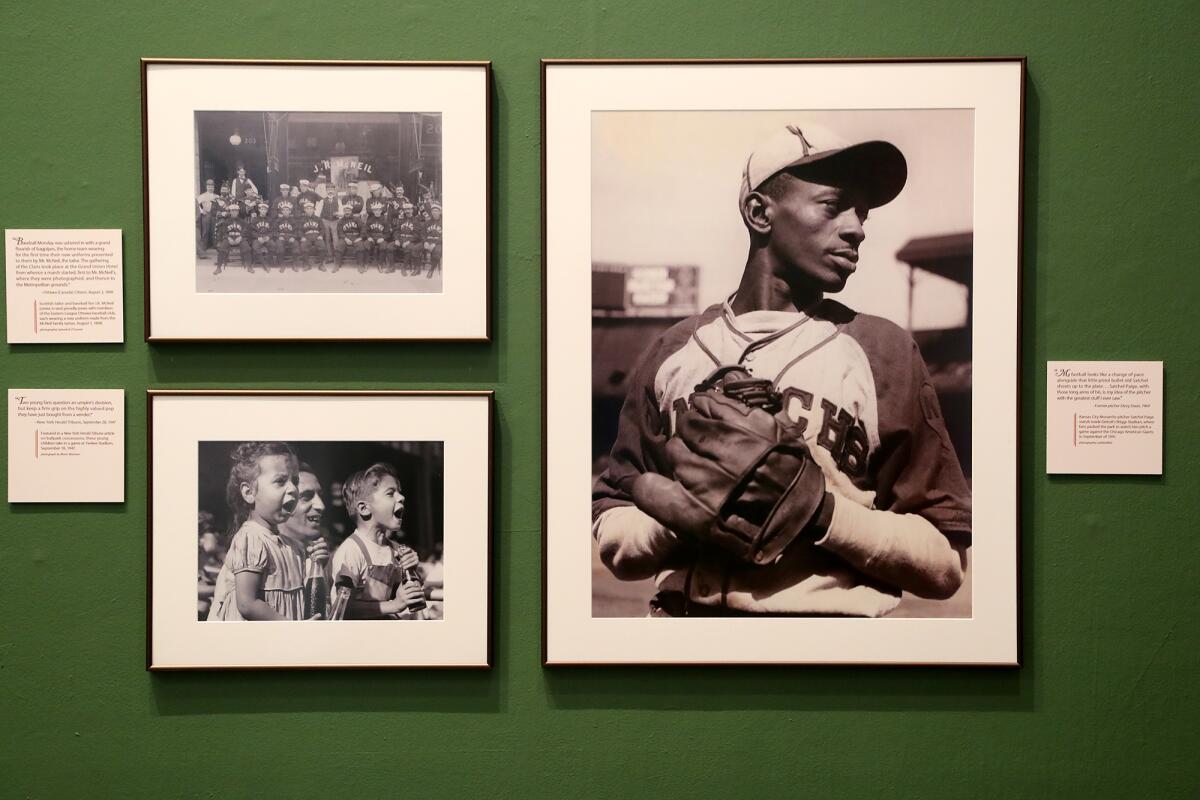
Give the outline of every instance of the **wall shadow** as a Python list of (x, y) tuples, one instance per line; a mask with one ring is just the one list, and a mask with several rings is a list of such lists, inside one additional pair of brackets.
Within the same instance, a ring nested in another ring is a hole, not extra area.
[(154, 711), (163, 716), (310, 712), (391, 712), (498, 713), (504, 710), (501, 694), (501, 678), (492, 670), (350, 670), (150, 673), (151, 694)]

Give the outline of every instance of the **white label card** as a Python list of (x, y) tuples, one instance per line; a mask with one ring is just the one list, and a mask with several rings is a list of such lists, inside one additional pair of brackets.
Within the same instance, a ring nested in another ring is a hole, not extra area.
[(124, 502), (124, 392), (120, 389), (81, 390), (77, 389), (8, 389), (8, 502)]
[(6, 257), (7, 340), (10, 344), (65, 343), (123, 343), (122, 257), (121, 230), (112, 229), (6, 229), (5, 243)]
[(1047, 474), (1162, 474), (1163, 398), (1163, 361), (1049, 361), (1047, 365)]

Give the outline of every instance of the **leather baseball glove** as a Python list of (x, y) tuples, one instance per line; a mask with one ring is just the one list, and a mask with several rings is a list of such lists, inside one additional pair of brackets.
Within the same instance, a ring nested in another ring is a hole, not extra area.
[(716, 545), (744, 561), (758, 565), (773, 562), (797, 537), (813, 541), (823, 533), (821, 508), (827, 503), (824, 478), (797, 429), (781, 422), (772, 414), (781, 408), (781, 399), (768, 380), (756, 379), (739, 367), (724, 367), (695, 389), (688, 410), (677, 416), (676, 433), (666, 446), (674, 478), (649, 472), (638, 477), (632, 489), (637, 507), (671, 530)]

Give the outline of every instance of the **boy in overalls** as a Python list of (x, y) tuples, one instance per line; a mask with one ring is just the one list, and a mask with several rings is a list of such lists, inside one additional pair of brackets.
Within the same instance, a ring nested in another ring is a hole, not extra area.
[(413, 604), (419, 607), (424, 598), (423, 584), (415, 581), (403, 583), (404, 570), (418, 567), (419, 559), (412, 549), (394, 542), (388, 537), (401, 529), (405, 501), (396, 472), (390, 464), (377, 463), (351, 476), (342, 485), (345, 508), (357, 525), (354, 533), (339, 546), (332, 560), (331, 575), (348, 575), (355, 581), (355, 589), (347, 607), (346, 619), (389, 619), (412, 618), (408, 610)]

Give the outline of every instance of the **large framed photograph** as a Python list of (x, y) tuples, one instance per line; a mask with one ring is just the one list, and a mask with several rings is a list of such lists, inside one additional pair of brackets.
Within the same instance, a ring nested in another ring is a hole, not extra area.
[(544, 664), (613, 664), (1018, 664), (1018, 398), (1024, 59), (543, 62), (544, 300)]
[(442, 667), (491, 668), (490, 608), (493, 409), (492, 392), (327, 392), (150, 390), (148, 400), (149, 461), (148, 560), (148, 670), (212, 669)]
[(341, 62), (142, 59), (142, 76), (147, 340), (489, 340), (490, 62)]

